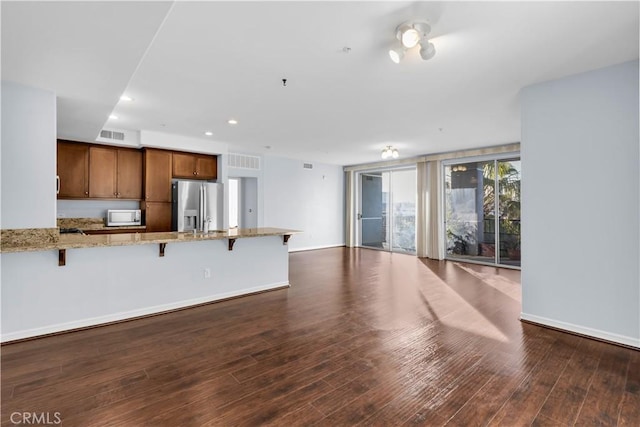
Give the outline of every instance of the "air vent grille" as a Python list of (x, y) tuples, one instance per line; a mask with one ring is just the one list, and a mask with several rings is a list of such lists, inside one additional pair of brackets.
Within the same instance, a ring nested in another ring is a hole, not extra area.
[(304, 163), (303, 166), (303, 168), (308, 169), (312, 169), (313, 167), (314, 166), (310, 163)]
[(229, 153), (228, 158), (228, 167), (238, 168), (258, 170), (260, 169), (260, 157), (241, 154)]
[(123, 141), (125, 140), (125, 134), (122, 132), (113, 131), (105, 130), (101, 130), (100, 135), (101, 138)]

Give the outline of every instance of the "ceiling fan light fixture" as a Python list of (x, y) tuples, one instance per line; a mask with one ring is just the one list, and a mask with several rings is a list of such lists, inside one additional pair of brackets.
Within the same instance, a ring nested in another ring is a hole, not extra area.
[(401, 47), (396, 47), (389, 50), (389, 56), (394, 63), (399, 64), (402, 59), (403, 58), (405, 53), (405, 49)]
[(399, 153), (398, 150), (389, 145), (382, 150), (381, 156), (384, 160), (392, 158), (394, 159), (399, 157)]
[(424, 60), (428, 60), (434, 57), (436, 52), (435, 47), (432, 42), (426, 42), (421, 45), (420, 54), (421, 58)]
[(406, 51), (420, 45), (420, 55), (424, 61), (430, 59), (435, 55), (435, 47), (428, 41), (428, 36), (431, 31), (431, 27), (428, 23), (421, 21), (408, 21), (399, 25), (396, 29), (396, 37), (401, 43), (402, 48), (394, 48), (389, 51), (389, 55), (393, 62), (398, 63), (401, 61)]
[(401, 38), (401, 42), (404, 47), (409, 49), (416, 46), (420, 40), (420, 34), (415, 28), (411, 28), (402, 33)]

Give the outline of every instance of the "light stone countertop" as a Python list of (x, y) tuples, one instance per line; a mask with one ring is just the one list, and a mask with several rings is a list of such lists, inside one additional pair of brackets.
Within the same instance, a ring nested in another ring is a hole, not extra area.
[(32, 235), (35, 237), (27, 241), (13, 242), (3, 237), (0, 248), (1, 253), (55, 250), (82, 248), (154, 244), (163, 244), (211, 240), (228, 239), (232, 240), (244, 238), (298, 234), (302, 231), (277, 228), (252, 228), (250, 229), (231, 229), (227, 231), (219, 231), (207, 233), (177, 232), (133, 233), (92, 235), (66, 234), (59, 235), (56, 242), (45, 238), (39, 239), (36, 232)]

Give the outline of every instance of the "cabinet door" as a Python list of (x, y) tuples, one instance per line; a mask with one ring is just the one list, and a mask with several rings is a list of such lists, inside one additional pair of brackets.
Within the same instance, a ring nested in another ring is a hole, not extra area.
[(118, 149), (117, 156), (117, 197), (124, 199), (135, 199), (140, 200), (142, 197), (142, 153), (137, 150)]
[(198, 179), (217, 179), (217, 156), (199, 156), (196, 160), (196, 174)]
[(192, 154), (181, 153), (173, 152), (173, 177), (180, 178), (187, 178), (196, 179), (196, 156)]
[(154, 149), (145, 149), (144, 166), (144, 178), (145, 200), (149, 201), (166, 202), (171, 202), (172, 153), (169, 151)]
[(144, 202), (143, 207), (145, 214), (145, 223), (147, 232), (167, 232), (171, 230), (172, 203), (162, 202)]
[(58, 194), (58, 198), (86, 198), (89, 194), (88, 181), (89, 155), (88, 146), (84, 144), (78, 143), (58, 141), (57, 146), (57, 174), (60, 180), (60, 189)]
[(89, 197), (94, 198), (117, 198), (117, 150), (113, 148), (91, 146), (89, 149)]

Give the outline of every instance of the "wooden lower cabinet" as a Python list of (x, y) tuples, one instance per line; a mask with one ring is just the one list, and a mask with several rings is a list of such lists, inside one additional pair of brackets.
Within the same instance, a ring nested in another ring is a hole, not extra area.
[(146, 232), (166, 232), (171, 231), (172, 207), (172, 203), (168, 202), (146, 202), (141, 203), (141, 208), (143, 212), (143, 217), (145, 218)]

